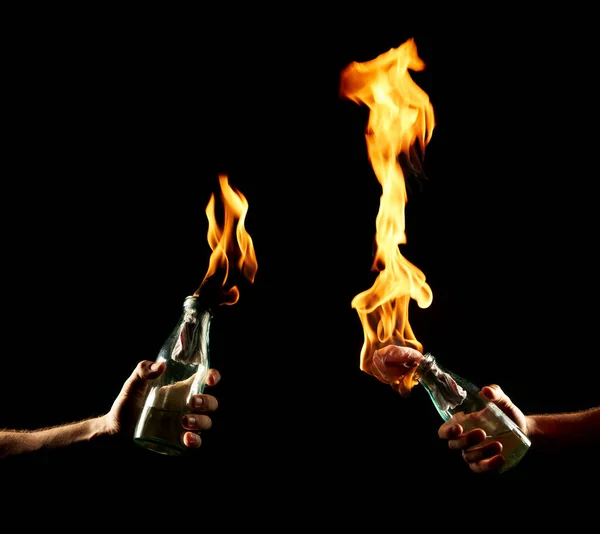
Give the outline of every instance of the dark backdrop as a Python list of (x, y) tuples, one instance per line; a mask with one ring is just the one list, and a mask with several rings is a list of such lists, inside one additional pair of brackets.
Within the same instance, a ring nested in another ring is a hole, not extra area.
[(566, 33), (562, 25), (534, 29), (526, 22), (491, 27), (464, 22), (421, 31), (395, 11), (370, 15), (346, 10), (328, 19), (300, 14), (274, 22), (255, 12), (246, 24), (228, 23), (221, 17), (152, 12), (83, 16), (67, 24), (56, 14), (19, 17), (5, 74), (3, 231), (3, 355), (0, 427), (37, 428), (105, 413), (139, 359), (153, 359), (178, 319), (184, 298), (197, 288), (208, 267), (206, 204), (222, 171), (250, 202), (246, 227), (253, 238), (259, 267), (254, 284), (242, 286), (238, 304), (218, 311), (211, 330), (212, 365), (222, 371), (222, 381), (213, 391), (221, 404), (199, 454), (185, 462), (152, 454), (133, 446), (114, 450), (70, 451), (32, 461), (14, 460), (21, 481), (60, 480), (73, 487), (95, 487), (102, 481), (126, 491), (130, 475), (143, 484), (169, 480), (201, 484), (203, 494), (219, 502), (289, 501), (324, 507), (332, 495), (348, 495), (360, 501), (382, 489), (390, 501), (403, 499), (408, 488), (461, 483), (526, 487), (589, 476), (587, 456), (529, 454), (515, 470), (499, 477), (477, 477), (436, 435), (441, 420), (421, 389), (405, 400), (358, 368), (363, 331), (350, 300), (375, 281), (370, 268), (380, 187), (367, 159), (363, 133), (369, 110), (338, 97), (339, 72), (351, 61), (367, 61), (413, 37), (427, 69), (412, 76), (432, 100), (437, 124), (424, 158), (424, 177), (409, 180), (406, 257), (426, 274), (434, 299), (429, 309), (411, 308), (410, 322), (418, 339), (449, 368), (480, 385), (497, 382), (525, 412), (576, 410), (598, 404), (596, 330), (598, 292), (596, 242), (597, 85), (593, 65), (593, 44), (584, 31)]

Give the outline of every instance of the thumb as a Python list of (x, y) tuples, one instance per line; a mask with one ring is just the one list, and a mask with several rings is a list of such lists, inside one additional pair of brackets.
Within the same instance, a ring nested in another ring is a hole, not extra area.
[(143, 373), (143, 379), (147, 380), (151, 380), (156, 378), (162, 374), (166, 368), (166, 362), (152, 362), (145, 360), (140, 363)]
[(497, 405), (504, 413), (508, 413), (512, 411), (514, 407), (512, 402), (509, 397), (505, 394), (499, 385), (495, 384), (490, 384), (492, 385), (484, 386), (481, 390), (482, 395), (490, 401)]
[(481, 392), (485, 398), (489, 400), (494, 402), (500, 399), (504, 396), (504, 393), (498, 384), (491, 384), (491, 385), (485, 386), (481, 389)]
[(160, 376), (164, 371), (166, 367), (166, 362), (155, 362), (144, 360), (138, 363), (138, 364), (125, 384), (123, 389), (129, 394), (135, 394), (144, 391), (148, 384), (148, 381), (152, 380)]

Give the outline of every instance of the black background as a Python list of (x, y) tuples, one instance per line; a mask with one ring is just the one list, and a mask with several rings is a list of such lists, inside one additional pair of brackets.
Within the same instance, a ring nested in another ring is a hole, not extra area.
[(183, 299), (197, 288), (208, 268), (207, 220), (204, 211), (222, 171), (250, 202), (245, 226), (254, 242), (258, 265), (255, 284), (242, 285), (238, 304), (218, 310), (211, 329), (211, 364), (222, 372), (222, 382), (211, 391), (221, 403), (198, 454), (187, 460), (164, 458), (131, 445), (111, 450), (70, 450), (33, 461), (13, 460), (18, 478), (34, 484), (43, 479), (86, 491), (108, 482), (115, 491), (158, 485), (166, 478), (188, 495), (200, 493), (213, 503), (300, 502), (309, 511), (325, 508), (333, 494), (362, 501), (382, 492), (388, 502), (404, 499), (410, 488), (446, 487), (461, 483), (507, 487), (550, 487), (560, 479), (584, 480), (599, 467), (584, 454), (547, 456), (531, 452), (516, 469), (498, 477), (477, 476), (436, 435), (441, 420), (422, 390), (406, 400), (358, 368), (364, 333), (350, 300), (375, 281), (370, 268), (380, 187), (367, 159), (363, 135), (369, 110), (338, 96), (339, 73), (350, 61), (367, 61), (413, 37), (427, 69), (411, 76), (432, 100), (437, 123), (424, 159), (424, 178), (408, 178), (407, 239), (401, 253), (425, 273), (434, 295), (429, 309), (411, 308), (410, 322), (418, 339), (447, 367), (479, 384), (499, 383), (525, 413), (579, 410), (598, 403), (596, 197), (598, 115), (595, 44), (581, 25), (586, 17), (543, 25), (508, 14), (502, 24), (456, 22), (416, 25), (399, 7), (395, 10), (341, 10), (328, 17), (303, 11), (234, 13), (145, 11), (137, 13), (31, 13), (15, 18), (4, 77), (3, 130), (3, 354), (0, 427), (36, 429), (105, 413), (138, 361), (154, 358), (179, 317)]

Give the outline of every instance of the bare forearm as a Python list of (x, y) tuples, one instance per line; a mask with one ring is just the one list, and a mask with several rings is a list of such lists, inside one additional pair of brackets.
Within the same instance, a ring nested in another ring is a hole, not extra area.
[(107, 434), (106, 426), (104, 417), (98, 417), (78, 422), (49, 428), (34, 430), (0, 430), (0, 459), (10, 456), (45, 450), (62, 448), (79, 443), (92, 442)]
[(600, 443), (600, 406), (592, 409), (577, 412), (533, 415), (527, 416), (528, 433), (533, 446), (546, 450), (556, 449), (589, 444)]

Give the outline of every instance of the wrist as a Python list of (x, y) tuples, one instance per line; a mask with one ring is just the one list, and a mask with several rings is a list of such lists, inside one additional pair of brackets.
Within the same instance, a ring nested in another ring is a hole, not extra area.
[(98, 438), (107, 439), (105, 438), (110, 438), (119, 434), (119, 430), (117, 426), (113, 422), (110, 413), (94, 418), (93, 431), (94, 435)]
[(109, 436), (112, 434), (110, 427), (108, 423), (106, 415), (103, 415), (87, 420), (89, 427), (89, 439), (93, 440)]
[(534, 416), (526, 415), (525, 418), (525, 427), (522, 429), (525, 434), (530, 440), (533, 444), (538, 433), (538, 430), (535, 417)]

